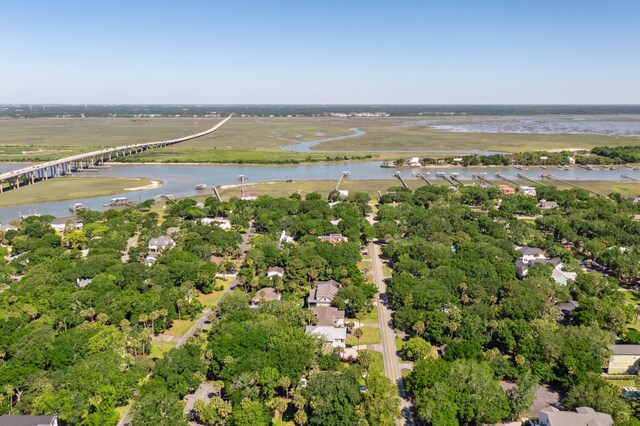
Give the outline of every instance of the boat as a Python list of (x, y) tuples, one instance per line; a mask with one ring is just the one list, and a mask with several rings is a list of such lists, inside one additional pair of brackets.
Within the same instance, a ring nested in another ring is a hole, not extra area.
[(73, 214), (74, 213), (88, 209), (81, 203), (75, 203), (70, 206), (70, 210)]
[(207, 188), (207, 185), (205, 184), (199, 184), (195, 186), (195, 189), (198, 190), (203, 190)]
[(611, 166), (613, 167), (609, 167), (608, 170), (616, 170), (615, 167)]
[(119, 197), (112, 199), (110, 203), (104, 204), (105, 207), (111, 207), (126, 206), (131, 205), (131, 203), (127, 197)]

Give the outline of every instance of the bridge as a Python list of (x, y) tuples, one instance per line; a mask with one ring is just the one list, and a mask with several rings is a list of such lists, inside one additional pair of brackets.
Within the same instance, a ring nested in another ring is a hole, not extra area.
[(92, 166), (101, 165), (105, 162), (132, 155), (151, 149), (164, 147), (206, 136), (216, 131), (232, 118), (231, 115), (209, 129), (199, 133), (175, 139), (142, 143), (111, 148), (71, 156), (31, 166), (0, 174), (0, 193), (2, 193), (6, 182), (10, 188), (19, 189), (21, 184), (33, 184), (39, 181), (67, 175), (74, 171), (81, 171)]

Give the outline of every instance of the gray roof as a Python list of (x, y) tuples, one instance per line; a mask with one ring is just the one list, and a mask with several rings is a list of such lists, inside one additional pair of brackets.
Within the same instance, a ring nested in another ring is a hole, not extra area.
[(41, 416), (15, 415), (2, 415), (0, 418), (0, 425), (5, 426), (49, 426), (57, 424), (57, 417), (53, 416), (39, 415)]
[(341, 284), (333, 279), (328, 281), (318, 281), (314, 282), (314, 287), (311, 289), (310, 294), (308, 299), (308, 303), (327, 302), (332, 302)]
[(167, 247), (167, 246), (175, 244), (174, 240), (172, 238), (163, 235), (157, 238), (153, 238), (149, 240), (149, 245), (152, 246), (162, 246)]
[(319, 319), (316, 325), (321, 326), (334, 326), (340, 320), (344, 320), (345, 316), (345, 312), (334, 307), (316, 307), (312, 309), (314, 315)]
[(548, 417), (550, 426), (613, 426), (613, 421), (611, 415), (604, 413), (597, 412), (589, 407), (578, 407), (575, 412), (567, 411), (561, 411), (554, 407), (550, 406), (540, 411)]
[(259, 289), (251, 300), (251, 302), (256, 304), (263, 300), (266, 301), (276, 300), (280, 300), (281, 295), (277, 293), (272, 287), (264, 287), (266, 288)]
[(53, 225), (65, 225), (69, 222), (73, 224), (77, 224), (81, 223), (77, 218), (73, 217), (59, 217), (54, 219), (53, 219), (51, 223)]
[(524, 246), (517, 249), (523, 255), (535, 255), (544, 254), (543, 250), (539, 248), (535, 248), (526, 246)]
[(570, 312), (574, 310), (579, 307), (579, 303), (577, 301), (572, 300), (565, 302), (556, 304), (556, 307), (563, 311), (567, 311)]
[(609, 345), (608, 348), (611, 349), (614, 355), (640, 355), (640, 345), (614, 344), (616, 345)]
[(550, 264), (556, 267), (562, 264), (562, 263), (561, 259), (557, 258), (554, 258), (550, 259), (536, 259), (529, 262), (529, 265), (532, 266), (535, 264)]

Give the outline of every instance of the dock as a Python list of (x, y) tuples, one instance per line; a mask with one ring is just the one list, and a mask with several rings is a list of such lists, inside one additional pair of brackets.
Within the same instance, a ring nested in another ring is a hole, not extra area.
[(523, 174), (519, 174), (517, 175), (519, 179), (525, 180), (541, 186), (547, 186), (543, 183), (530, 178)]
[(396, 171), (394, 175), (397, 179), (399, 179), (402, 184), (404, 188), (409, 189), (408, 185), (406, 183), (402, 177), (400, 171)]
[(456, 185), (453, 180), (452, 180), (444, 173), (437, 173), (435, 177), (440, 178), (448, 182), (451, 186), (456, 187)]
[(417, 172), (412, 175), (416, 177), (416, 178), (421, 179), (426, 183), (431, 186), (433, 184), (428, 180), (427, 175), (429, 175), (428, 171), (426, 174)]

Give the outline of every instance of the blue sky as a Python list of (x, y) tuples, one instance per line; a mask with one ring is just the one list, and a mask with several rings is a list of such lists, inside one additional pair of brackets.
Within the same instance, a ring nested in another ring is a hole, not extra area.
[(0, 103), (301, 103), (305, 104), (332, 103), (496, 104), (527, 103), (640, 103), (640, 24), (640, 0), (588, 0), (362, 1), (358, 0), (328, 1), (269, 1), (59, 0), (53, 1), (5, 2), (0, 13)]

